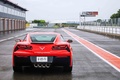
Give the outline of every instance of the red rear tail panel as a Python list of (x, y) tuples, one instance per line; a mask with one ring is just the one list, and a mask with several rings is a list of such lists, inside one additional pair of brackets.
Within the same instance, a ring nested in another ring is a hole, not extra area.
[(52, 43), (48, 44), (49, 43), (45, 44), (44, 43), (40, 44), (42, 43), (36, 44), (37, 43), (33, 44), (32, 42), (31, 47), (32, 45), (32, 50), (19, 50), (15, 52), (14, 51), (14, 55), (19, 56), (70, 56), (70, 52), (69, 52), (66, 50), (52, 50), (52, 47), (56, 45)]
[(33, 47), (33, 51), (36, 52), (50, 52), (52, 50), (52, 46), (54, 46), (54, 44), (32, 44), (31, 46)]

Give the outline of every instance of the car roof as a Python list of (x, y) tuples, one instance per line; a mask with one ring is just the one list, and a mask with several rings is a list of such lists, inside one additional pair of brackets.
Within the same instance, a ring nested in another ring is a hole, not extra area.
[(31, 35), (32, 34), (50, 34), (61, 35), (59, 33), (53, 32), (29, 32), (31, 33), (27, 33)]

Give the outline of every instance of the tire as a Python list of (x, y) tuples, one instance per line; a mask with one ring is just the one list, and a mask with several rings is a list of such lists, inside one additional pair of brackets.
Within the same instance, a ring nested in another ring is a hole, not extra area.
[(66, 66), (64, 68), (65, 73), (66, 72), (72, 72), (72, 67)]
[(16, 72), (22, 72), (22, 67), (21, 66), (17, 67), (19, 66), (13, 66), (13, 71)]

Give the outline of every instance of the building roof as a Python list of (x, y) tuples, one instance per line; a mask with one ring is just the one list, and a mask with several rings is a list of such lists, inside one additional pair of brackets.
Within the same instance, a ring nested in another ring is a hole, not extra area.
[(0, 0), (2, 2), (6, 4), (8, 4), (15, 7), (16, 8), (20, 9), (24, 11), (28, 11), (28, 10), (20, 6), (19, 5), (12, 2), (8, 0)]

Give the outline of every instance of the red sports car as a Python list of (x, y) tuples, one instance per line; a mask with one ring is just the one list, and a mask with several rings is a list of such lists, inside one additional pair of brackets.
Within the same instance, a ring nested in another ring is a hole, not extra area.
[(63, 66), (64, 70), (70, 72), (72, 71), (72, 49), (70, 45), (70, 43), (73, 41), (69, 39), (70, 40), (64, 41), (64, 40), (61, 34), (53, 32), (31, 32), (33, 33), (28, 33), (23, 40), (18, 39), (17, 38), (16, 43), (14, 47), (13, 54), (13, 68), (14, 72), (18, 72), (23, 71), (21, 70), (25, 67), (43, 68), (48, 68), (56, 66)]

